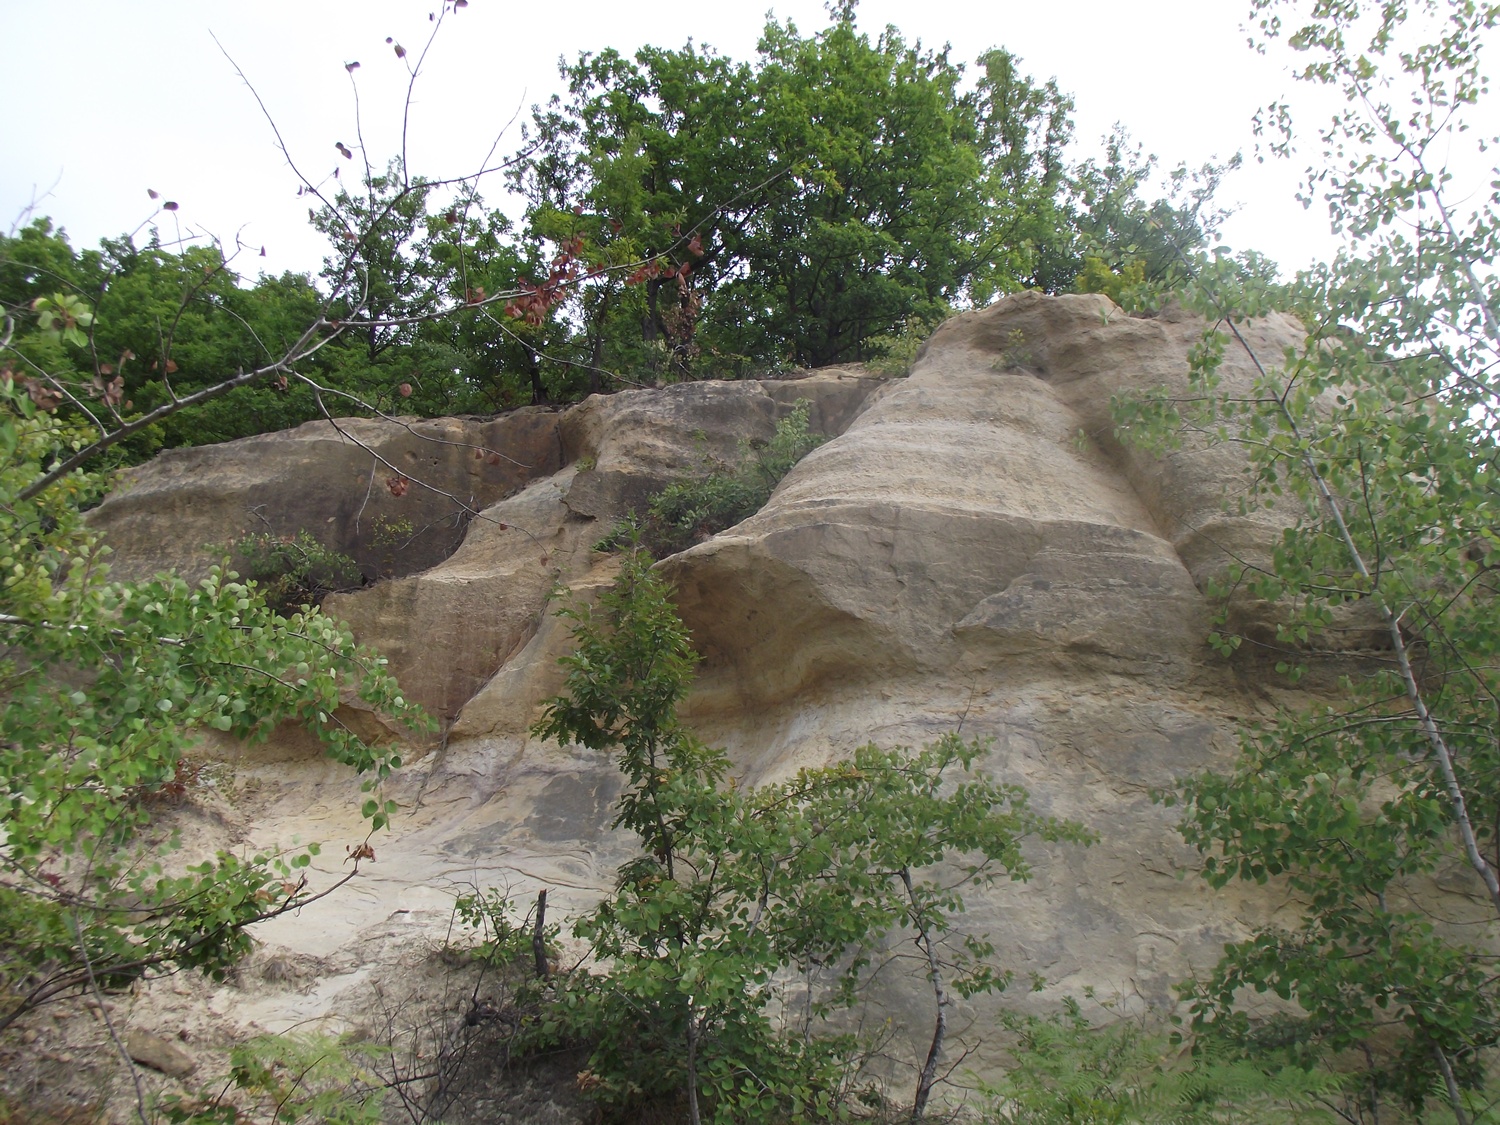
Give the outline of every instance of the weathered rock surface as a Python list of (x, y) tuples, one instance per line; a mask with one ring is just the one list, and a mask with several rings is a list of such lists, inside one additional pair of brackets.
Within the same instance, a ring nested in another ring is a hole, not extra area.
[[(742, 443), (771, 438), (777, 421), (801, 399), (809, 400), (811, 427), (837, 433), (876, 381), (856, 373), (831, 371), (788, 381), (686, 384), (667, 389), (593, 398), (558, 417), (557, 440), (569, 466), (480, 511), (459, 549), (437, 568), (330, 600), (326, 608), (350, 623), (362, 641), (376, 645), (388, 656), (406, 691), (447, 722), (458, 719), (465, 704), (530, 640), (542, 619), (552, 586), (587, 572), (594, 562), (592, 547), (622, 516), (672, 480), (705, 473), (719, 464), (737, 462)], [(490, 721), (482, 705), (466, 716), (465, 730)]]
[(197, 1068), (197, 1062), (189, 1052), (176, 1043), (152, 1032), (137, 1028), (128, 1033), (125, 1044), (127, 1052), (132, 1060), (174, 1078), (184, 1078), (192, 1074)]
[[(319, 908), (264, 926), (260, 937), (279, 954), (322, 959), (316, 986), (224, 993), (224, 1017), (278, 1029), (325, 1015), (357, 1023), (360, 989), (402, 950), (445, 933), (452, 895), (472, 886), (507, 886), (523, 897), (544, 886), (556, 910), (606, 889), (630, 846), (607, 829), (618, 782), (610, 762), (579, 748), (537, 743), (526, 732), (558, 685), (567, 632), (545, 612), (548, 591), (559, 581), (583, 596), (609, 582), (615, 562), (590, 548), (620, 516), (667, 480), (734, 457), (741, 442), (770, 436), (775, 419), (804, 397), (831, 440), (795, 468), (758, 516), (663, 563), (704, 660), (687, 715), (702, 737), (726, 746), (749, 784), (829, 761), (864, 743), (919, 745), (950, 729), (994, 740), (985, 769), (1028, 787), (1041, 810), (1082, 820), (1102, 837), (1096, 848), (1034, 848), (1032, 882), (995, 888), (972, 900), (968, 923), (991, 938), (1007, 968), (1048, 979), (1040, 1003), (1090, 987), (1133, 1006), (1170, 1004), (1170, 984), (1214, 961), (1222, 944), (1276, 906), (1252, 891), (1213, 893), (1179, 874), (1193, 863), (1149, 790), (1228, 754), (1234, 720), (1268, 708), (1278, 688), (1251, 664), (1227, 666), (1207, 650), (1205, 582), (1230, 557), (1262, 552), (1278, 529), (1275, 516), (1228, 517), (1223, 502), (1242, 486), (1242, 462), (1225, 447), (1156, 458), (1114, 440), (1110, 396), (1181, 381), (1202, 323), (1180, 314), (1131, 319), (1101, 297), (1022, 294), (950, 320), (930, 340), (907, 379), (882, 382), (848, 369), (785, 382), (694, 384), (592, 399), (567, 413), (427, 424), (455, 445), (400, 447), (385, 460), (446, 473), (441, 486), (479, 507), (459, 548), (427, 569), (329, 601), (364, 640), (383, 646), (410, 693), (445, 718), (446, 734), (391, 787), (404, 810), (366, 876)], [(97, 516), (126, 572), (202, 564), (197, 544), (223, 535), (271, 485), (308, 527), (347, 530), (370, 492), (371, 456), (359, 447), (309, 428), (160, 459)], [(234, 756), (248, 838), (358, 840), (357, 786), (291, 742)], [(526, 464), (486, 494), (470, 464), (474, 443)], [(1277, 356), (1301, 337), (1297, 324), (1275, 316), (1245, 329), (1262, 355)], [(918, 1040), (926, 1015), (898, 985), (881, 999)], [(1230, 387), (1251, 378), (1249, 359), (1229, 350), (1222, 375)], [(174, 519), (183, 521), (175, 560), (161, 544)], [(407, 513), (387, 491), (379, 512)]]
[[(201, 577), (242, 536), (263, 533), (289, 537), (305, 529), (326, 546), (354, 557), (369, 578), (385, 578), (425, 569), (443, 560), (462, 542), (471, 516), (534, 480), (548, 477), (563, 464), (558, 413), (532, 408), (493, 419), (372, 420), (358, 419), (309, 423), (290, 431), (255, 436), (217, 446), (170, 450), (125, 474), (119, 486), (90, 516), (90, 525), (105, 534), (115, 551), (113, 569), (118, 578), (139, 579), (172, 568), (191, 580)], [(403, 477), (412, 483), (396, 497), (388, 482)]]

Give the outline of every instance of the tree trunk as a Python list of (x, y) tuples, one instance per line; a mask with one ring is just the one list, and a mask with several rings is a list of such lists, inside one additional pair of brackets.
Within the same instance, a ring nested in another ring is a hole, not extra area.
[(919, 910), (909, 869), (899, 872), (912, 906), (913, 925), (917, 932), (917, 944), (925, 953), (928, 963), (928, 976), (936, 1002), (936, 1013), (933, 1035), (926, 1058), (919, 1074), (910, 1120), (915, 1125), (922, 1121), (936, 1078), (937, 1066), (943, 1050), (947, 1028), (947, 1014), (952, 1002), (946, 991), (930, 931)]
[(701, 1125), (701, 1110), (699, 1104), (697, 1086), (697, 1028), (693, 1011), (692, 998), (687, 999), (687, 1029), (686, 1033), (687, 1051), (687, 1090), (689, 1109), (690, 1125)]
[(547, 960), (544, 931), (547, 889), (541, 889), (538, 894), (536, 918), (532, 936), (532, 947), (537, 978), (544, 980), (550, 978), (550, 968)]

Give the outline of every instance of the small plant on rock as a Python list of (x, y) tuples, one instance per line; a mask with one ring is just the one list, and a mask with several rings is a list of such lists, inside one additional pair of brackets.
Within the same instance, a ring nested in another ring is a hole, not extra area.
[(237, 546), (242, 559), (245, 578), (256, 583), (263, 593), (266, 604), (279, 613), (290, 614), (306, 606), (319, 605), (329, 594), (356, 589), (364, 584), (364, 575), (354, 559), (323, 544), (304, 529), (292, 537), (262, 533), (245, 537)]
[(869, 343), (882, 353), (867, 361), (865, 366), (879, 374), (896, 377), (908, 375), (922, 346), (931, 335), (937, 325), (914, 315), (903, 322), (896, 334), (871, 337)]
[(682, 480), (669, 485), (650, 500), (645, 516), (620, 522), (596, 547), (601, 550), (616, 550), (628, 544), (637, 531), (652, 553), (661, 556), (676, 553), (725, 530), (758, 512), (779, 483), (801, 459), (827, 439), (809, 430), (810, 403), (801, 399), (790, 413), (777, 423), (774, 435), (767, 443), (747, 445), (737, 468), (717, 471), (698, 479)]

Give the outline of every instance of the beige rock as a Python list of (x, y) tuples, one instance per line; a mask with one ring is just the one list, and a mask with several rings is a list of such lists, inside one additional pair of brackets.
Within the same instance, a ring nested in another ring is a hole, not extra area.
[[(327, 610), (352, 624), (361, 640), (380, 647), (408, 693), (448, 723), (454, 721), (465, 706), (533, 636), (554, 586), (590, 569), (592, 546), (624, 515), (670, 481), (736, 462), (746, 442), (771, 438), (777, 421), (801, 398), (811, 403), (810, 422), (835, 434), (878, 381), (853, 371), (838, 370), (780, 382), (705, 382), (610, 396), (594, 396), (560, 417), (560, 441), (571, 466), (480, 512), (456, 554), (425, 572), (328, 601)], [(486, 703), (476, 700), (465, 720), (466, 731), (492, 723)]]
[(181, 1079), (190, 1075), (197, 1069), (198, 1063), (188, 1051), (173, 1041), (139, 1028), (134, 1028), (128, 1034), (126, 1040), (126, 1051), (134, 1061), (172, 1077)]
[[(125, 473), (121, 484), (89, 518), (114, 550), (113, 569), (117, 577), (136, 579), (171, 569), (194, 581), (223, 558), (226, 546), (249, 534), (291, 535), (306, 530), (328, 547), (353, 556), (370, 579), (413, 573), (443, 560), (462, 542), (472, 514), (562, 466), (557, 413), (529, 408), (490, 420), (467, 418), (322, 421), (220, 445), (171, 450)], [(401, 476), (413, 482), (402, 496), (394, 496), (387, 482)]]
[[(1162, 460), (1114, 439), (1110, 397), (1182, 381), (1202, 323), (1179, 313), (1133, 319), (1099, 296), (1044, 297), (1026, 292), (950, 320), (928, 342), (908, 378), (880, 384), (849, 368), (787, 382), (694, 384), (593, 398), (562, 415), (524, 416), (533, 427), (555, 418), (556, 459), (483, 502), (459, 549), (429, 567), (327, 603), (388, 654), (407, 691), (449, 722), (444, 742), (389, 783), (403, 811), (356, 883), (327, 904), (259, 927), (268, 948), (327, 966), (315, 988), (225, 996), (225, 1015), (272, 1027), (349, 1012), (371, 980), (399, 971), (399, 949), (446, 934), (452, 895), (474, 886), (507, 886), (522, 898), (545, 886), (559, 915), (610, 888), (631, 843), (608, 829), (619, 781), (606, 755), (537, 742), (527, 734), (545, 698), (559, 690), (567, 630), (545, 610), (556, 582), (587, 598), (610, 582), (615, 561), (590, 549), (616, 519), (666, 481), (735, 457), (741, 442), (770, 436), (776, 418), (805, 396), (832, 440), (797, 466), (758, 516), (663, 563), (703, 661), (685, 714), (701, 736), (728, 749), (745, 784), (775, 779), (867, 744), (920, 745), (951, 729), (993, 741), (985, 771), (1028, 787), (1039, 809), (1085, 822), (1102, 836), (1097, 848), (1030, 847), (1034, 878), (974, 893), (965, 924), (993, 941), (1006, 968), (1047, 978), (1040, 1005), (1092, 989), (1131, 1008), (1171, 1003), (1171, 983), (1212, 963), (1223, 943), (1282, 905), (1254, 887), (1213, 894), (1199, 880), (1178, 878), (1195, 864), (1150, 790), (1230, 754), (1235, 719), (1260, 712), (1273, 687), (1251, 662), (1228, 667), (1206, 648), (1205, 582), (1232, 557), (1264, 552), (1285, 514), (1227, 515), (1223, 504), (1244, 486), (1243, 463), (1231, 448), (1192, 448)], [(358, 839), (357, 787), (328, 766), (268, 747), (247, 754), (237, 767), (252, 839)], [(188, 476), (216, 479), (212, 451), (193, 451), (205, 468), (186, 474), (187, 456), (141, 471), (131, 492), (97, 517), (129, 568), (163, 558), (158, 510), (188, 522), (197, 538), (242, 516), (210, 514), (256, 489), (200, 491)], [(917, 1051), (931, 998), (895, 974), (878, 1002)], [(330, 440), (299, 431), (224, 450), (241, 481), (291, 480), (247, 461), (257, 448), (278, 457)], [(369, 453), (329, 447), (342, 465), (327, 511), (358, 510), (367, 490)], [(1273, 317), (1244, 329), (1264, 356), (1277, 357), (1301, 336), (1295, 322)], [(1252, 365), (1231, 349), (1222, 372), (1227, 386), (1248, 385)], [(330, 847), (312, 875), (332, 882), (341, 852)], [(973, 1008), (975, 1036), (990, 1027), (984, 1006)]]

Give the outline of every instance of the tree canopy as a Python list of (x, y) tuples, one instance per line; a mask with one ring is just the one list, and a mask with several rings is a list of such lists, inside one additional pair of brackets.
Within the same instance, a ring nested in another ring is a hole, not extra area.
[(698, 356), (780, 358), (811, 366), (871, 357), (871, 338), (895, 333), (908, 318), (937, 319), (954, 303), (976, 302), (1024, 284), (1068, 285), (1073, 279), (1056, 247), (1068, 240), (1062, 206), (1072, 103), (1053, 83), (1037, 84), (1020, 72), (1018, 59), (999, 49), (983, 55), (977, 88), (965, 89), (962, 68), (941, 53), (907, 43), (893, 27), (871, 40), (846, 9), (828, 29), (805, 37), (791, 24), (768, 24), (753, 63), (736, 62), (691, 43), (679, 50), (643, 49), (630, 60), (610, 50), (563, 67), (570, 95), (535, 115), (536, 155), (518, 164), (512, 177), (528, 199), (534, 232), (577, 231), (603, 260), (665, 261), (627, 296), (617, 275), (602, 279), (582, 315), (640, 325), (639, 340), (620, 335), (619, 347), (658, 348), (680, 363)]
[(517, 221), (488, 206), (471, 182), (433, 183), (397, 161), (327, 186), (306, 184), (310, 220), (330, 241), (320, 276), (248, 277), (247, 252), (212, 243), (165, 245), (153, 230), (78, 249), (46, 218), (0, 237), (0, 306), (14, 311), (63, 293), (91, 314), (77, 341), (24, 330), (11, 344), (27, 376), (44, 378), (66, 413), (94, 400), (134, 417), (276, 359), (320, 316), (334, 327), (298, 358), (295, 377), (257, 379), (119, 442), (116, 455), (139, 459), (164, 446), (220, 441), (322, 417), (386, 411), (431, 415), (504, 409), (665, 380), (764, 373), (788, 366), (875, 359), (960, 308), (1024, 287), (1109, 289), (1179, 276), (1178, 250), (1202, 244), (1218, 216), (1209, 201), (1221, 169), (1208, 165), (1195, 181), (1179, 170), (1172, 199), (1147, 200), (1155, 163), (1117, 134), (1104, 160), (1069, 164), (1072, 101), (1054, 82), (1029, 78), (1019, 58), (999, 48), (983, 53), (971, 73), (944, 51), (907, 42), (894, 27), (868, 35), (845, 4), (825, 29), (806, 35), (790, 23), (767, 23), (754, 59), (740, 62), (698, 45), (583, 55), (560, 67), (567, 93), (538, 108), (506, 173), (527, 207)]

